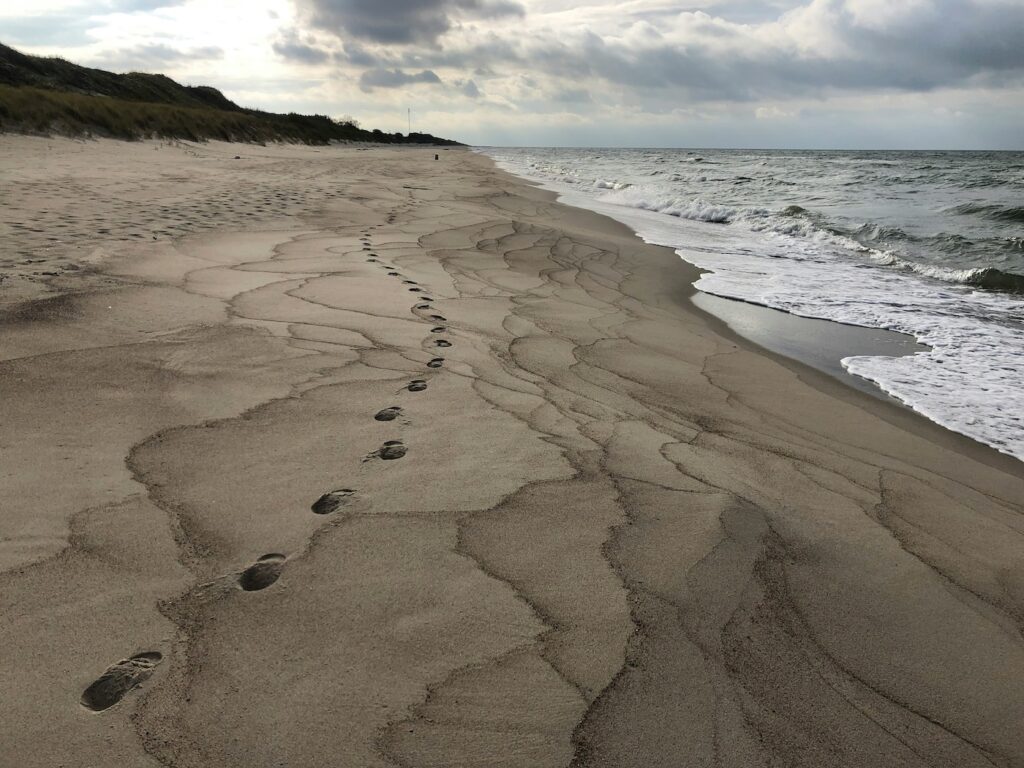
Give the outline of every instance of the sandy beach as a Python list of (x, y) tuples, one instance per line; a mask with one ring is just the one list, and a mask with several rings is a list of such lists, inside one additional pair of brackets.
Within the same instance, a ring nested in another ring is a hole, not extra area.
[(756, 347), (690, 301), (697, 272), (669, 249), (646, 245), (622, 224), (569, 207), (466, 150), (92, 141), (0, 136), (0, 731), (0, 766), (411, 768), (474, 766), (653, 768), (1024, 766), (1024, 465), (814, 368)]

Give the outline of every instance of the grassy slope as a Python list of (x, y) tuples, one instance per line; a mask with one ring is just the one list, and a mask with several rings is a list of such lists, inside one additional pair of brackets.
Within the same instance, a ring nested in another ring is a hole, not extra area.
[(325, 116), (269, 113), (239, 107), (214, 88), (203, 86), (184, 86), (165, 76), (141, 73), (118, 74), (84, 67), (59, 59), (28, 56), (0, 44), (0, 131), (73, 135), (97, 135), (125, 139), (152, 137), (260, 142), (289, 141), (320, 144), (335, 140), (399, 143), (457, 143), (424, 134), (406, 136), (362, 129), (350, 124), (336, 122)]

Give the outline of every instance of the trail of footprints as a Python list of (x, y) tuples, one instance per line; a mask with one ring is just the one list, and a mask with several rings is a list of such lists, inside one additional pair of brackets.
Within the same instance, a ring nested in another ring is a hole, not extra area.
[[(94, 712), (102, 712), (116, 705), (133, 689), (147, 680), (163, 660), (162, 653), (148, 650), (117, 662), (86, 688), (81, 697), (82, 706)], [(271, 553), (263, 556), (236, 576), (238, 589), (248, 592), (262, 591), (277, 582), (283, 571), (287, 558), (285, 554)], [(350, 504), (357, 498), (357, 490), (349, 488), (342, 488), (324, 493), (311, 506), (311, 511), (318, 515), (332, 515)], [(385, 461), (399, 460), (406, 455), (408, 448), (401, 440), (388, 440), (364, 458), (363, 462), (379, 459)], [(400, 422), (405, 410), (400, 406), (392, 405), (383, 408), (374, 415), (375, 420), (383, 423)], [(367, 262), (380, 263), (378, 255), (374, 253), (369, 231), (364, 231), (360, 239), (362, 251), (368, 253)], [(447, 333), (446, 318), (439, 314), (430, 314), (425, 319), (438, 324), (429, 329), (430, 334)], [(404, 390), (411, 393), (424, 392), (428, 386), (427, 380), (417, 378), (409, 381)], [(433, 299), (428, 296), (420, 296), (412, 309), (413, 313), (431, 311)], [(410, 292), (423, 293), (424, 289), (415, 281), (403, 278), (401, 282)], [(430, 369), (440, 369), (445, 363), (444, 357), (434, 357), (425, 364)], [(381, 264), (388, 276), (402, 278), (402, 274), (391, 266)], [(433, 339), (434, 346), (444, 348), (452, 346), (448, 339)], [(388, 217), (388, 223), (394, 223), (393, 214)]]

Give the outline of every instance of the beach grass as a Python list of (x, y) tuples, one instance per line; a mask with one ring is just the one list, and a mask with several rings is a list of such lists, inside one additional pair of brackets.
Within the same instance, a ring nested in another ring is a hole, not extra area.
[(20, 86), (0, 85), (0, 131), (44, 135), (91, 136), (129, 140), (156, 138), (194, 140), (217, 140), (258, 143), (276, 141), (312, 144), (325, 144), (335, 141), (394, 143), (446, 143), (426, 134), (391, 134), (363, 129), (351, 123), (337, 121), (322, 115), (276, 114), (250, 110), (229, 110), (120, 99), (105, 96)]

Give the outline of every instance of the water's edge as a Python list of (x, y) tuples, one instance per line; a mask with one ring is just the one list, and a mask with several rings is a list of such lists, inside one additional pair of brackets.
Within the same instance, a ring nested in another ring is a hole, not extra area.
[[(560, 202), (600, 213), (628, 226), (644, 242), (672, 248), (682, 260), (706, 273), (693, 284), (698, 293), (692, 298), (695, 306), (720, 320), (738, 335), (771, 352), (794, 360), (823, 372), (845, 385), (908, 409), (949, 431), (1023, 461), (1024, 453), (1017, 450), (1023, 446), (990, 440), (938, 412), (928, 404), (902, 397), (898, 387), (886, 386), (886, 378), (875, 371), (879, 363), (931, 353), (932, 349), (921, 336), (901, 330), (858, 324), (796, 312), (716, 290), (714, 266), (687, 257), (687, 251), (668, 237), (658, 237), (661, 213), (617, 206), (559, 186), (543, 178), (533, 177), (484, 149), (475, 149), (490, 156), (499, 167), (517, 177), (555, 194)], [(969, 402), (962, 405), (969, 410)]]

